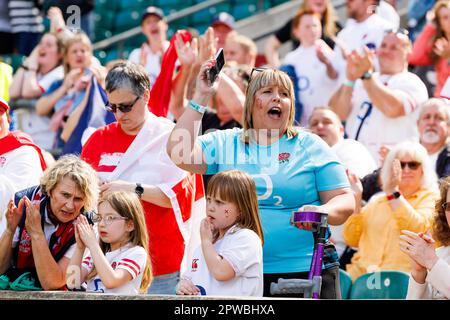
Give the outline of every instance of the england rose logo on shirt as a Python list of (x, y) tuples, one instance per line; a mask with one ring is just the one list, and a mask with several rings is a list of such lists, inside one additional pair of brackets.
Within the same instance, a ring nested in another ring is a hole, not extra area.
[(280, 153), (278, 157), (278, 158), (280, 164), (284, 163), (288, 163), (289, 162), (290, 154), (291, 153)]
[(6, 162), (6, 158), (2, 156), (0, 158), (0, 167), (3, 167), (4, 166)]
[(197, 261), (200, 259), (193, 259), (192, 262), (191, 266), (192, 272), (198, 271), (197, 270), (198, 266)]

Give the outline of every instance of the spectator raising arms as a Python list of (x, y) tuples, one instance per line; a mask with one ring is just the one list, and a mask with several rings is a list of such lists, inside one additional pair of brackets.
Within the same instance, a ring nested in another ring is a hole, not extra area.
[[(149, 294), (174, 294), (186, 246), (192, 238), (189, 227), (195, 214), (191, 210), (198, 190), (203, 194), (203, 187), (201, 183), (196, 187), (196, 176), (187, 173), (174, 165), (166, 153), (165, 146), (174, 124), (166, 118), (156, 116), (149, 112), (147, 105), (150, 98), (150, 81), (143, 66), (127, 61), (115, 65), (108, 73), (106, 80), (106, 89), (109, 101), (108, 110), (114, 113), (116, 121), (95, 131), (83, 147), (81, 157), (91, 164), (97, 172), (102, 182), (101, 188), (102, 196), (117, 190), (135, 192), (140, 195), (145, 214), (149, 238), (149, 247), (154, 279), (149, 289)], [(205, 211), (199, 211), (203, 216)]]
[(443, 246), (435, 250), (435, 241), (427, 235), (420, 233), (414, 233), (404, 229), (400, 238), (400, 247), (402, 251), (410, 257), (412, 265), (411, 275), (408, 290), (407, 299), (450, 299), (450, 195), (450, 178), (447, 177), (441, 181), (440, 190), (440, 200), (436, 202), (433, 229), (434, 236)]
[[(173, 130), (167, 146), (167, 151), (173, 162), (183, 169), (202, 174), (212, 174), (231, 169), (241, 170), (252, 175), (258, 190), (260, 212), (265, 242), (263, 250), (264, 266), (264, 296), (270, 296), (270, 284), (281, 278), (307, 278), (312, 256), (314, 241), (311, 231), (299, 230), (290, 224), (291, 215), (293, 210), (311, 210), (328, 213), (329, 224), (342, 224), (354, 210), (354, 197), (350, 189), (344, 169), (327, 145), (316, 136), (294, 127), (294, 93), (292, 83), (288, 75), (278, 70), (268, 69), (253, 72), (246, 94), (244, 116), (244, 128), (215, 131), (198, 137), (198, 125), (202, 118), (205, 107), (214, 91), (214, 85), (207, 80), (207, 73), (216, 61), (210, 60), (203, 65), (197, 79), (196, 91), (192, 99)], [(339, 263), (334, 246), (328, 242), (325, 249), (323, 279), (322, 298), (340, 298), (340, 293), (337, 289)]]
[(380, 48), (377, 51), (380, 67), (380, 72), (375, 72), (375, 55), (366, 46), (363, 53), (353, 50), (347, 58), (346, 75), (347, 79), (330, 99), (330, 106), (339, 116), (342, 121), (346, 121), (345, 129), (348, 137), (359, 141), (366, 146), (377, 161), (381, 161), (379, 153), (380, 149), (383, 145), (392, 146), (405, 140), (418, 138), (418, 133), (416, 123), (421, 104), (428, 99), (427, 90), (423, 82), (414, 74), (407, 71), (407, 58), (412, 46), (406, 34), (398, 31), (385, 32)]
[[(92, 219), (97, 225), (100, 240), (98, 240), (92, 227), (84, 216), (78, 216), (75, 233), (76, 241), (76, 248), (67, 271), (67, 287), (72, 288), (87, 280), (87, 291), (122, 294), (134, 294), (145, 293), (152, 280), (151, 265), (148, 249), (148, 236), (143, 209), (137, 194), (130, 192), (117, 191), (108, 194), (99, 201), (98, 212)], [(74, 278), (80, 274), (73, 270), (80, 270), (81, 267), (81, 279)], [(85, 248), (89, 249), (89, 254), (84, 256)]]
[(206, 211), (208, 216), (203, 221), (200, 229), (201, 237), (201, 247), (197, 248), (187, 271), (182, 277), (177, 287), (177, 294), (188, 295), (257, 296), (263, 296), (263, 276), (262, 255), (263, 233), (258, 212), (258, 203), (255, 184), (250, 176), (242, 171), (231, 170), (219, 173), (213, 176), (208, 185)]
[[(14, 75), (10, 90), (10, 97), (14, 100), (17, 123), (18, 128), (31, 136), (40, 147), (46, 150), (51, 150), (55, 137), (55, 133), (50, 130), (49, 126), (50, 122), (50, 118), (45, 115), (41, 116), (37, 115), (35, 107), (36, 101), (39, 98), (49, 89), (53, 82), (60, 81), (64, 78), (64, 70), (62, 64), (63, 51), (64, 49), (62, 40), (57, 34), (49, 33), (45, 33), (31, 54), (18, 69)], [(32, 109), (26, 106), (31, 103)]]

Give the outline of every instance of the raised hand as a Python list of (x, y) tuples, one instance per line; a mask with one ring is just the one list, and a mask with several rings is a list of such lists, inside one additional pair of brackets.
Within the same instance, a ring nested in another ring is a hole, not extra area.
[(388, 194), (390, 194), (396, 191), (398, 191), (401, 181), (402, 173), (400, 161), (398, 159), (394, 159), (392, 163), (390, 175), (388, 176), (388, 180), (384, 186), (383, 187), (383, 191)]
[(13, 200), (11, 199), (8, 203), (7, 209), (5, 217), (6, 217), (7, 228), (13, 235), (21, 219), (25, 203), (25, 199), (23, 197), (19, 202), (17, 208), (15, 205)]
[(39, 209), (39, 203), (33, 204), (26, 196), (24, 200), (25, 201), (26, 211), (25, 227), (27, 231), (30, 236), (37, 235), (44, 235), (44, 233), (41, 222), (41, 215)]
[(210, 26), (206, 31), (204, 35), (202, 35), (199, 39), (199, 52), (197, 58), (196, 64), (201, 65), (202, 65), (207, 61), (213, 58), (216, 52), (215, 40), (214, 35), (214, 31)]
[(58, 30), (63, 29), (66, 27), (65, 23), (61, 9), (57, 7), (51, 7), (48, 11), (47, 15), (50, 21), (50, 31), (54, 33), (58, 32)]
[(200, 69), (199, 73), (197, 77), (196, 85), (196, 89), (193, 100), (198, 103), (202, 105), (206, 105), (211, 97), (214, 93), (216, 91), (218, 80), (217, 80), (212, 83), (208, 80), (207, 73), (215, 64), (215, 60), (209, 60), (203, 64)]
[(184, 42), (180, 34), (178, 32), (175, 37), (176, 37), (175, 42), (175, 48), (177, 53), (178, 59), (180, 62), (182, 66), (190, 66), (194, 64), (197, 59), (199, 53), (198, 52), (198, 42), (196, 38), (192, 39), (191, 43), (187, 42)]
[[(349, 180), (351, 188), (353, 192), (357, 206), (358, 210), (362, 200), (363, 187), (362, 184), (360, 180), (357, 175), (353, 173), (348, 170), (346, 170), (347, 176)], [(355, 213), (359, 213), (357, 212), (355, 211)]]

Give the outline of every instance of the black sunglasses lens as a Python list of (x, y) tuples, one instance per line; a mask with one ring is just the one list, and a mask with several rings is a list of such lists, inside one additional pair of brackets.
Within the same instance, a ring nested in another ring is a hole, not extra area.
[(420, 163), (418, 162), (401, 162), (401, 168), (403, 169), (407, 166), (412, 170), (416, 170), (420, 165)]

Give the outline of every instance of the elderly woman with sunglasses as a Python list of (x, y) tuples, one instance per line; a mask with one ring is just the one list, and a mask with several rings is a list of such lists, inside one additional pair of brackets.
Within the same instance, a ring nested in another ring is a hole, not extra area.
[[(384, 270), (397, 270), (409, 272), (411, 268), (408, 257), (400, 250), (398, 240), (401, 230), (408, 230), (412, 232), (427, 232), (431, 226), (431, 219), (434, 209), (434, 205), (439, 196), (437, 191), (436, 176), (425, 148), (416, 142), (404, 142), (395, 146), (387, 155), (381, 170), (382, 192), (372, 197), (368, 204), (351, 216), (344, 226), (343, 236), (349, 246), (359, 248), (346, 268), (353, 280), (366, 273)], [(357, 198), (361, 197), (362, 188), (359, 184), (359, 188), (354, 188), (357, 192)]]
[(407, 299), (450, 299), (450, 198), (450, 178), (448, 177), (441, 181), (440, 186), (440, 199), (436, 204), (436, 210), (433, 221), (433, 235), (443, 246), (436, 249), (435, 241), (430, 237), (422, 233), (415, 233), (403, 229), (400, 239), (400, 249), (411, 258), (412, 267), (408, 290)]
[[(253, 178), (257, 187), (260, 212), (265, 241), (263, 257), (264, 275), (264, 296), (271, 296), (270, 284), (281, 278), (289, 279), (298, 278), (307, 279), (313, 251), (314, 240), (311, 231), (299, 230), (290, 224), (292, 212), (300, 210), (326, 212), (330, 224), (342, 224), (354, 210), (354, 199), (344, 168), (324, 142), (318, 137), (294, 126), (294, 92), (292, 83), (288, 75), (281, 71), (272, 69), (256, 70), (252, 73), (246, 96), (244, 112), (244, 127), (217, 131), (198, 137), (200, 123), (205, 109), (204, 105), (209, 101), (215, 85), (207, 77), (208, 72), (216, 62), (212, 59), (203, 65), (197, 78), (196, 93), (173, 130), (167, 146), (168, 155), (181, 168), (192, 172), (204, 174), (213, 174), (230, 169), (238, 169), (249, 173)], [(339, 268), (338, 256), (333, 245), (329, 242), (325, 248), (321, 298), (340, 298), (339, 285)]]

